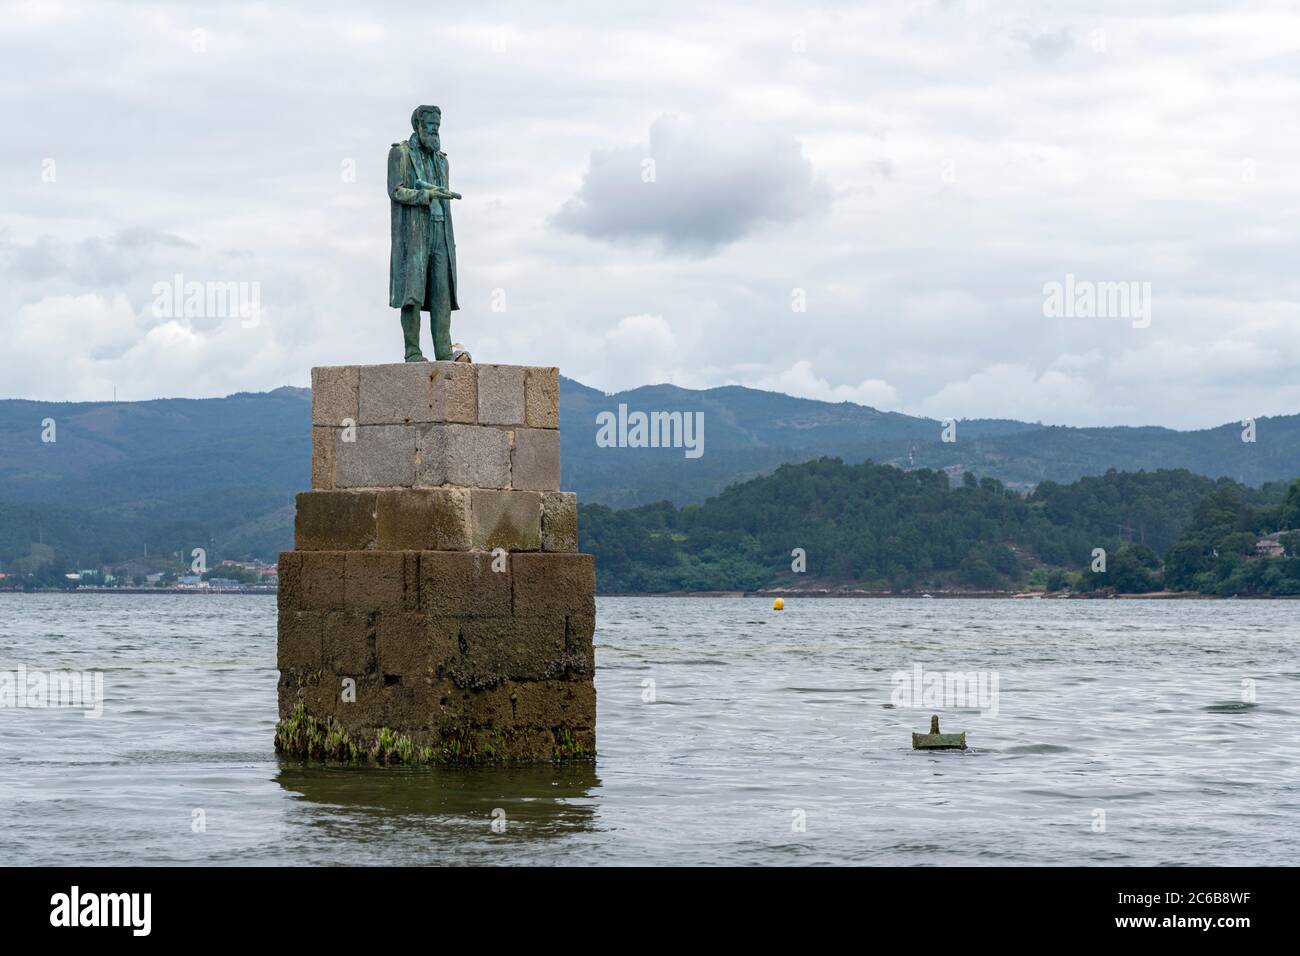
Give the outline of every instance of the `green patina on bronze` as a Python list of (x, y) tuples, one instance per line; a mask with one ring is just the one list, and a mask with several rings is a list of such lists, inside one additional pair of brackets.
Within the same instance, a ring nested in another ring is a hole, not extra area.
[(419, 344), (420, 312), (429, 312), (436, 359), (444, 362), (453, 358), (450, 330), (451, 311), (458, 310), (456, 253), (450, 200), (463, 198), (449, 189), (448, 159), (440, 147), (440, 108), (423, 104), (415, 109), (410, 120), (414, 132), (408, 140), (392, 144), (388, 160), (387, 186), (391, 207), (390, 306), (401, 310), (401, 321), (405, 342), (405, 361), (426, 361)]
[(932, 715), (929, 734), (912, 733), (912, 744), (914, 749), (954, 749), (963, 750), (967, 749), (965, 736), (964, 732), (956, 734), (944, 734), (940, 732), (938, 715)]

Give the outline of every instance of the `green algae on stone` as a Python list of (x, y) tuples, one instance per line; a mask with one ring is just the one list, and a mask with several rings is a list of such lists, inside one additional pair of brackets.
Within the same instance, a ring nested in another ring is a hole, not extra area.
[(384, 727), (379, 730), (375, 745), (369, 752), (370, 758), (380, 765), (416, 763), (417, 752), (409, 736), (401, 734)]
[(930, 730), (928, 734), (912, 733), (912, 744), (914, 749), (923, 750), (967, 750), (965, 732), (954, 734), (945, 734), (940, 732), (938, 715), (932, 715)]
[(575, 739), (568, 728), (561, 728), (557, 734), (558, 740), (552, 751), (553, 760), (557, 761), (590, 759), (594, 757), (587, 749), (581, 740)]
[(287, 718), (278, 722), (275, 731), (274, 743), (276, 752), (305, 759), (315, 759), (346, 763), (354, 762), (358, 755), (358, 751), (353, 741), (340, 724), (331, 720), (321, 721), (309, 714), (301, 701)]
[(276, 723), (275, 751), (286, 757), (343, 764), (373, 764), (381, 766), (414, 765), (466, 765), (526, 762), (549, 756), (552, 762), (594, 760), (595, 754), (578, 734), (565, 727), (548, 730), (534, 727), (506, 730), (464, 728), (444, 737), (439, 745), (420, 745), (410, 736), (387, 727), (378, 729), (372, 744), (356, 739), (334, 718), (319, 719), (311, 715), (300, 700), (287, 718)]

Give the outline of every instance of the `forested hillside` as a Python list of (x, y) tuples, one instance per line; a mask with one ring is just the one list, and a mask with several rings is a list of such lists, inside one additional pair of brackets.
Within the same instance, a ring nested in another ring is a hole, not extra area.
[[(581, 508), (581, 546), (596, 555), (599, 586), (606, 592), (749, 590), (765, 587), (847, 586), (898, 591), (921, 589), (1018, 590), (1033, 582), (1084, 590), (1108, 587), (1123, 591), (1156, 589), (1161, 581), (1148, 573), (1184, 533), (1208, 496), (1228, 494), (1252, 515), (1253, 527), (1276, 523), (1283, 496), (1300, 493), (1279, 482), (1254, 490), (1224, 479), (1212, 480), (1182, 470), (1132, 474), (1113, 472), (1067, 484), (1045, 482), (1028, 498), (1006, 488), (1000, 481), (968, 475), (958, 487), (950, 487), (945, 474), (927, 470), (908, 471), (869, 463), (854, 465), (826, 458), (804, 464), (781, 466), (775, 473), (733, 487), (702, 505), (678, 508), (666, 502), (618, 511), (596, 505)], [(1106, 549), (1111, 561), (1105, 574), (1090, 572), (1094, 548)], [(806, 570), (794, 572), (795, 549), (803, 549)]]

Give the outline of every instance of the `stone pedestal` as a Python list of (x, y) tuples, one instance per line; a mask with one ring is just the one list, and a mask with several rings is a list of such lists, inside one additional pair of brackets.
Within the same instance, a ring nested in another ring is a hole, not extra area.
[(312, 490), (297, 496), (294, 549), (280, 555), (278, 665), (280, 670), (277, 750), (288, 755), (386, 762), (479, 762), (591, 758), (595, 750), (594, 629), (594, 568), (591, 556), (577, 553), (577, 496), (559, 490), (558, 369), (431, 362), (313, 369)]

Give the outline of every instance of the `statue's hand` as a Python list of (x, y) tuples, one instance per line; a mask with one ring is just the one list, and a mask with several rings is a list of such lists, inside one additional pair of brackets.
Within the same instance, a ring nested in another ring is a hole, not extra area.
[(426, 191), (425, 197), (427, 202), (431, 203), (443, 199), (458, 199), (462, 198), (460, 194), (438, 187), (432, 187)]

